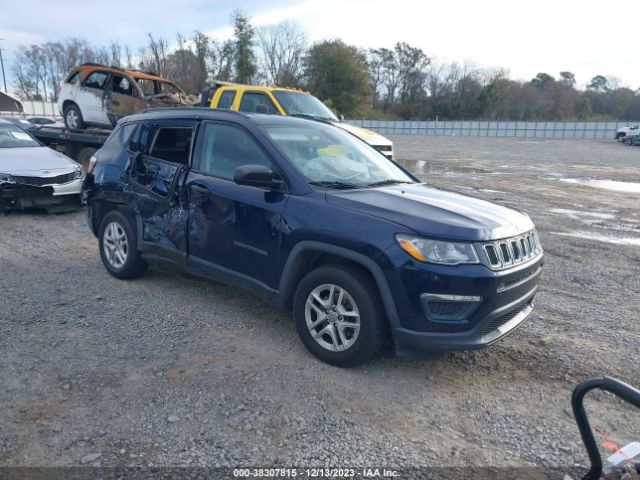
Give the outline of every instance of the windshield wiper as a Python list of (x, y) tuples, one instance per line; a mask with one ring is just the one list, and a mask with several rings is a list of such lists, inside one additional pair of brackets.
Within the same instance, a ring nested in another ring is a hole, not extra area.
[(386, 179), (388, 180), (384, 180), (367, 184), (363, 185), (366, 187), (373, 187), (391, 185), (398, 184), (402, 184), (413, 183), (415, 182), (402, 180), (392, 179)]
[(335, 121), (335, 120), (329, 117), (325, 117), (313, 114), (305, 113), (296, 113), (292, 114), (288, 115), (292, 117), (304, 118), (308, 119), (324, 121), (326, 122)]
[(352, 189), (361, 188), (363, 185), (337, 181), (313, 181), (308, 183), (311, 185), (339, 189)]

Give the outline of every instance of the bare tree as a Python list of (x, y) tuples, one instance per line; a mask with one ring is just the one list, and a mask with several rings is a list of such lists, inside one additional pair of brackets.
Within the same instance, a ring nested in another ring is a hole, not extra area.
[(167, 55), (168, 45), (167, 40), (162, 37), (155, 39), (151, 33), (148, 33), (148, 38), (149, 40), (148, 47), (151, 53), (152, 68), (157, 75), (166, 76), (167, 66)]
[(110, 60), (109, 64), (112, 66), (119, 67), (121, 66), (121, 55), (122, 49), (120, 45), (117, 41), (112, 40), (109, 45), (110, 51)]
[(221, 42), (213, 40), (209, 51), (209, 57), (208, 68), (215, 78), (219, 80), (227, 81), (232, 80), (234, 59), (234, 49), (232, 41), (228, 40)]
[(197, 81), (197, 91), (200, 91), (204, 87), (207, 76), (207, 57), (208, 59), (211, 40), (207, 35), (199, 31), (195, 31), (192, 39), (195, 49), (195, 53), (197, 60), (199, 69)]
[(284, 21), (274, 25), (269, 25), (258, 29), (257, 34), (260, 53), (260, 64), (268, 82), (273, 84), (295, 86), (299, 85), (302, 72), (302, 61), (307, 45), (306, 35), (298, 23), (289, 21)]
[(133, 68), (132, 57), (132, 53), (130, 48), (128, 44), (124, 47), (125, 52), (126, 64), (126, 68)]

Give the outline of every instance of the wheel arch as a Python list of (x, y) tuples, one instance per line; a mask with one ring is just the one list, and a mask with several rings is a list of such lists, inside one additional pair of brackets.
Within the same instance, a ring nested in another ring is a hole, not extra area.
[(105, 201), (96, 200), (92, 204), (92, 227), (95, 235), (98, 236), (101, 223), (107, 214), (113, 211), (118, 211), (124, 215), (130, 222), (132, 227), (137, 231), (137, 222), (135, 213), (133, 209), (126, 205)]
[(353, 266), (363, 271), (372, 278), (376, 285), (386, 313), (391, 328), (399, 326), (399, 318), (394, 299), (383, 271), (375, 261), (365, 255), (340, 246), (314, 241), (302, 241), (295, 245), (288, 257), (282, 272), (280, 283), (281, 300), (284, 308), (291, 308), (296, 287), (303, 276), (311, 270), (321, 265), (334, 264)]
[(69, 99), (65, 100), (64, 99), (62, 106), (63, 112), (63, 116), (68, 107), (73, 105), (74, 106), (80, 110), (80, 108), (78, 104), (74, 101)]

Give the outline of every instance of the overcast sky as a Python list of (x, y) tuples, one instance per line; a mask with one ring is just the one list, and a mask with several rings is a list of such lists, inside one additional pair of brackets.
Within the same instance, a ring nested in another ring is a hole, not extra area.
[(406, 0), (271, 0), (267, 2), (254, 0), (156, 0), (152, 2), (140, 0), (111, 0), (107, 2), (80, 0), (7, 0), (0, 9), (0, 35), (8, 82), (12, 79), (11, 65), (17, 45), (59, 40), (73, 36), (86, 38), (97, 46), (113, 40), (131, 45), (134, 52), (145, 42), (147, 31), (174, 41), (177, 31), (187, 35), (197, 29), (219, 38), (231, 36), (230, 15), (235, 8), (240, 8), (250, 15), (255, 27), (284, 20), (297, 20), (307, 32), (310, 42), (334, 37), (361, 47), (391, 47), (397, 40), (421, 47), (429, 56), (444, 61), (470, 62), (480, 67), (505, 67), (515, 79), (529, 79), (542, 71), (557, 77), (559, 72), (566, 70), (574, 72), (581, 87), (597, 74), (619, 77), (622, 83), (635, 89), (640, 88), (640, 50), (638, 46), (637, 23), (631, 3), (614, 4), (598, 1), (539, 0), (532, 2), (493, 0), (422, 1)]

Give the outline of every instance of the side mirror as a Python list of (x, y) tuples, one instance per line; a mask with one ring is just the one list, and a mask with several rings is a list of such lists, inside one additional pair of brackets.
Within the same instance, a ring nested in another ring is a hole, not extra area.
[(281, 188), (283, 182), (277, 173), (273, 172), (270, 168), (262, 165), (250, 165), (252, 164), (237, 167), (234, 172), (234, 180), (235, 184), (271, 189)]

